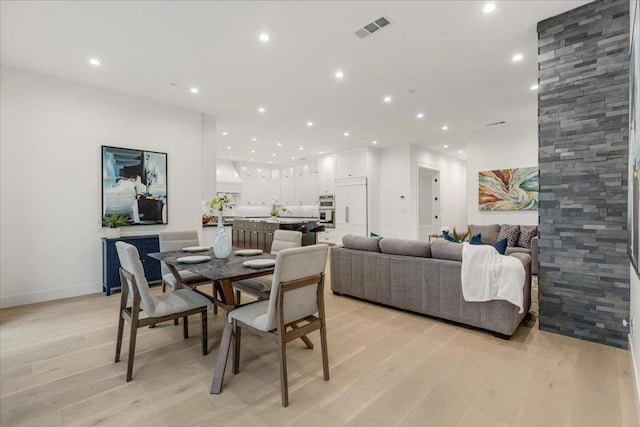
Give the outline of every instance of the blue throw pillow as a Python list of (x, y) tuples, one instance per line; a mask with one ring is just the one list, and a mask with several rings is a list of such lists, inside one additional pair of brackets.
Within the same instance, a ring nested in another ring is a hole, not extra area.
[[(497, 250), (499, 254), (504, 255), (506, 251), (507, 245), (507, 238), (498, 241), (492, 244), (489, 244), (492, 246)], [(469, 242), (470, 244), (477, 245), (483, 245), (485, 244), (481, 241), (480, 234), (475, 234)]]
[(372, 232), (370, 232), (370, 237), (380, 237), (379, 234)]
[(450, 235), (450, 234), (446, 232), (442, 234), (445, 240), (456, 243), (460, 243), (457, 239)]

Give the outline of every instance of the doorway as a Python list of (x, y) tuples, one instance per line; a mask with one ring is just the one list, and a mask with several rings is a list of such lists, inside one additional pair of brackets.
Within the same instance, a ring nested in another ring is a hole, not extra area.
[(441, 227), (440, 210), (440, 181), (439, 170), (433, 168), (426, 165), (418, 164), (418, 183), (417, 187), (418, 199), (418, 210), (417, 214), (418, 220), (418, 240), (429, 240), (430, 235), (440, 234)]

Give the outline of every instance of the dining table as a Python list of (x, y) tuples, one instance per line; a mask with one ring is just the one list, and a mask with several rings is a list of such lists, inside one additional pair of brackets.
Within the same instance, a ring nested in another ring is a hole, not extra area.
[[(178, 287), (189, 287), (211, 300), (214, 305), (223, 309), (227, 314), (240, 305), (234, 296), (233, 282), (271, 274), (274, 272), (274, 265), (260, 268), (249, 267), (245, 265), (245, 261), (261, 259), (275, 260), (277, 256), (267, 253), (262, 253), (255, 255), (239, 255), (248, 251), (234, 247), (229, 257), (222, 259), (216, 258), (211, 248), (194, 253), (187, 252), (183, 250), (149, 253), (148, 256), (165, 263), (178, 282)], [(233, 336), (231, 324), (226, 322), (221, 339), (219, 352), (211, 388), (211, 394), (217, 394), (221, 392), (224, 374)], [(210, 280), (205, 282), (201, 280), (191, 283), (182, 279), (179, 270), (188, 270)], [(211, 283), (213, 284), (212, 295), (198, 291), (196, 287)], [(210, 258), (196, 263), (185, 263), (185, 257), (202, 256)], [(304, 335), (301, 339), (309, 348), (313, 348), (313, 343)]]

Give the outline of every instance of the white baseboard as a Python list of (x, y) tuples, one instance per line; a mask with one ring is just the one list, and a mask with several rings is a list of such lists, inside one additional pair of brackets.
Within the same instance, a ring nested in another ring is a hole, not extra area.
[(102, 292), (102, 283), (92, 283), (90, 284), (82, 285), (59, 289), (49, 290), (25, 294), (9, 296), (4, 296), (0, 297), (0, 308), (5, 308), (53, 300), (78, 296)]
[(640, 354), (636, 353), (633, 346), (633, 341), (631, 338), (631, 334), (628, 335), (629, 351), (630, 362), (632, 368), (633, 380), (636, 402), (636, 410), (639, 421), (640, 419), (640, 366), (636, 365), (635, 361), (638, 360), (636, 356), (640, 356)]

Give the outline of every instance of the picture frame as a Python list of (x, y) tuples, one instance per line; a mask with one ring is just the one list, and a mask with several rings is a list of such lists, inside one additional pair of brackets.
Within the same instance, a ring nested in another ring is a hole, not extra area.
[(125, 217), (129, 225), (147, 225), (168, 224), (168, 157), (167, 153), (145, 150), (102, 145), (101, 149), (102, 157), (102, 218), (116, 214)]

